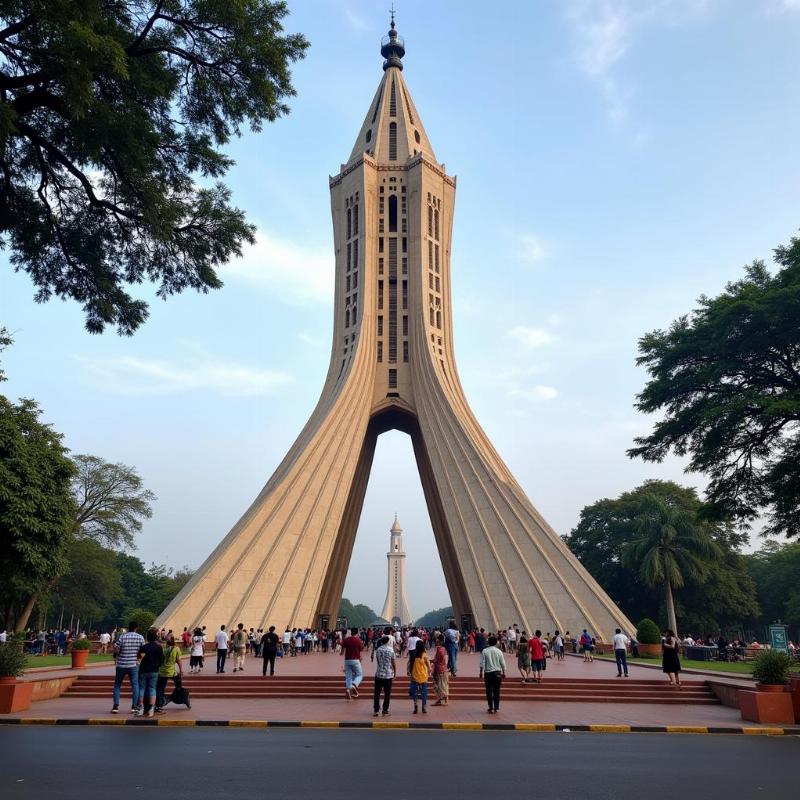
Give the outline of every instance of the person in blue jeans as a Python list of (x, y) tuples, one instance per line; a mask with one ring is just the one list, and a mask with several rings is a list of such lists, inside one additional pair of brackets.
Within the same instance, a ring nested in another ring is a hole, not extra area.
[(626, 656), (627, 652), (626, 648), (630, 644), (630, 640), (626, 635), (622, 633), (621, 629), (617, 628), (613, 637), (615, 658), (618, 671), (617, 677), (623, 677), (624, 671), (624, 677), (628, 677), (628, 669)]
[(352, 697), (358, 698), (358, 688), (362, 681), (363, 676), (363, 672), (361, 664), (361, 652), (363, 648), (363, 643), (360, 637), (358, 628), (351, 628), (351, 635), (344, 639), (342, 643), (342, 650), (344, 658), (344, 665), (346, 696), (349, 702)]
[(448, 669), (455, 678), (457, 672), (457, 664), (458, 646), (460, 635), (454, 623), (447, 628), (444, 635), (446, 652), (448, 656)]
[(144, 638), (137, 631), (138, 625), (136, 621), (130, 621), (128, 631), (119, 636), (113, 647), (116, 668), (113, 695), (113, 706), (110, 713), (119, 713), (120, 691), (125, 675), (130, 679), (132, 694), (132, 713), (138, 714), (139, 693), (138, 660), (139, 649), (145, 642)]
[(153, 717), (156, 704), (158, 672), (164, 660), (163, 648), (157, 641), (157, 631), (154, 627), (147, 631), (147, 643), (141, 646), (138, 655), (140, 659), (138, 671), (139, 695), (138, 709), (140, 713), (147, 717)]

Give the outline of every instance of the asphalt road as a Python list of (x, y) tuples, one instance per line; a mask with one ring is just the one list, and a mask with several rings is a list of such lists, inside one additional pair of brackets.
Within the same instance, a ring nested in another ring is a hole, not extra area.
[(394, 800), (554, 797), (598, 800), (716, 798), (743, 800), (770, 796), (796, 796), (800, 738), (723, 735), (557, 733), (190, 728), (186, 729), (14, 727), (0, 727), (0, 797), (64, 800), (179, 798), (266, 798), (284, 800), (390, 797)]

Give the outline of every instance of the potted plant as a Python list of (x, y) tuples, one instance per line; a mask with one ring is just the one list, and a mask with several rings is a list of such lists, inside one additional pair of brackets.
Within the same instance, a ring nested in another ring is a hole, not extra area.
[(660, 630), (655, 622), (648, 618), (644, 618), (638, 623), (636, 635), (638, 645), (638, 649), (640, 656), (648, 658), (660, 656), (662, 651)]
[(740, 713), (743, 719), (765, 723), (792, 724), (794, 720), (794, 710), (791, 695), (788, 690), (789, 676), (794, 661), (788, 654), (775, 650), (764, 650), (755, 658), (752, 675), (756, 682), (756, 690), (739, 690)]
[(92, 646), (91, 641), (87, 638), (77, 639), (72, 642), (70, 650), (73, 669), (85, 668)]
[[(800, 672), (796, 671), (790, 675), (790, 689), (794, 710), (795, 723), (800, 724)], [(792, 669), (797, 670), (799, 666), (796, 661)]]
[(32, 683), (21, 682), (16, 679), (23, 674), (26, 666), (26, 656), (23, 650), (23, 637), (19, 635), (11, 638), (5, 643), (0, 643), (0, 713), (9, 713), (26, 709), (30, 706), (33, 687)]

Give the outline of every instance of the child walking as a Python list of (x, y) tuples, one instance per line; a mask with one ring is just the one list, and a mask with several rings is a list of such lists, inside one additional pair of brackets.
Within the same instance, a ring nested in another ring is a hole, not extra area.
[(418, 713), (418, 698), (422, 700), (422, 713), (427, 714), (428, 684), (430, 673), (430, 661), (426, 652), (424, 641), (418, 640), (413, 651), (409, 655), (407, 673), (410, 678), (409, 693), (413, 701), (413, 714)]

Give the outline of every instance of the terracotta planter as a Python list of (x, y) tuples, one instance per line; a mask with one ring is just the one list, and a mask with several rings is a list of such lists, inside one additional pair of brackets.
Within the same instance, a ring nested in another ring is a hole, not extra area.
[(9, 713), (26, 710), (30, 707), (33, 687), (33, 684), (29, 682), (20, 682), (12, 677), (0, 677), (0, 713)]
[(90, 650), (71, 650), (72, 668), (75, 669), (80, 669), (85, 667), (87, 663), (90, 652)]
[(740, 689), (738, 693), (740, 710), (742, 719), (761, 723), (774, 724), (793, 724), (795, 720), (791, 693), (786, 689), (789, 687), (777, 687), (778, 691), (757, 691)]
[(761, 692), (765, 692), (780, 693), (787, 691), (787, 686), (784, 684), (765, 684), (756, 682), (755, 686), (757, 691)]
[(800, 724), (800, 676), (790, 678), (790, 686), (794, 712), (794, 722)]
[(638, 646), (639, 656), (647, 658), (657, 658), (661, 656), (662, 652), (662, 644), (645, 644), (639, 643)]

